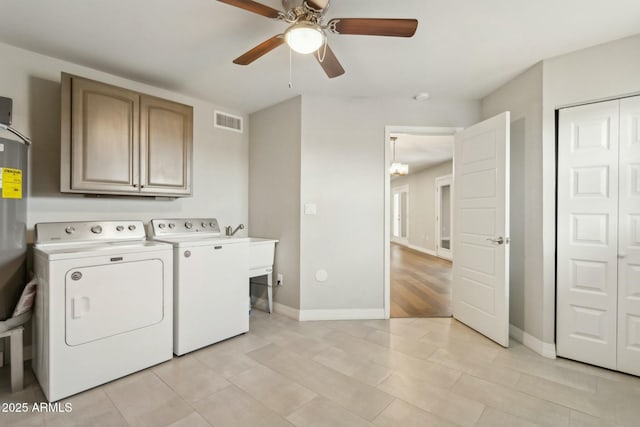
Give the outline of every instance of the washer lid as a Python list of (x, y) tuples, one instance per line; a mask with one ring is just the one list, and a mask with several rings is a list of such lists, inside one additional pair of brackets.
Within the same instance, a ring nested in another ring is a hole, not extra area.
[(250, 237), (235, 237), (221, 236), (201, 235), (199, 236), (187, 236), (157, 237), (153, 239), (156, 241), (170, 243), (177, 247), (214, 246), (212, 245), (230, 244), (245, 243), (250, 241)]

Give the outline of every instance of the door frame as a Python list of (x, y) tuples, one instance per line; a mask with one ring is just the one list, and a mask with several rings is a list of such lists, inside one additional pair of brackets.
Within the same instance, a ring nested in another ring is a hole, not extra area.
[[(391, 197), (393, 198), (395, 194), (400, 193), (398, 194), (406, 193), (406, 204), (405, 208), (406, 212), (404, 212), (405, 222), (406, 235), (403, 239), (401, 229), (402, 231), (402, 220), (400, 223), (400, 236), (398, 237), (393, 236), (391, 239), (392, 242), (407, 246), (409, 245), (410, 220), (409, 213), (410, 194), (409, 193), (409, 185), (405, 184), (397, 187), (391, 190)], [(391, 208), (391, 218), (392, 223), (394, 219), (393, 216), (394, 212), (393, 208)]]
[[(436, 177), (435, 182), (435, 187), (436, 191), (435, 198), (436, 232), (435, 230), (436, 250), (436, 256), (452, 261), (453, 259), (453, 211), (452, 207), (453, 203), (453, 195), (454, 191), (452, 174)], [(450, 240), (449, 249), (443, 249), (440, 244), (441, 242), (441, 225), (440, 227), (441, 219), (441, 188), (445, 186), (450, 186), (450, 200), (449, 223), (450, 229), (449, 234)]]
[(384, 305), (384, 315), (385, 319), (390, 319), (390, 265), (391, 221), (391, 177), (389, 170), (392, 160), (392, 153), (391, 144), (389, 143), (391, 134), (398, 133), (405, 133), (417, 135), (435, 136), (450, 135), (454, 135), (464, 129), (460, 127), (440, 127), (418, 126), (406, 126), (386, 125), (383, 143), (384, 151), (384, 224), (383, 230), (384, 254), (384, 265), (383, 269), (384, 279), (383, 299)]

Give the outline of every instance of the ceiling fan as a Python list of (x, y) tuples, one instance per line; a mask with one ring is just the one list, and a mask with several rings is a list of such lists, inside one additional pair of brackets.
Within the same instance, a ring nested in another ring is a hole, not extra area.
[(337, 34), (386, 36), (401, 37), (412, 37), (415, 33), (419, 22), (414, 19), (348, 18), (335, 18), (323, 23), (326, 12), (329, 6), (330, 0), (282, 0), (283, 12), (251, 0), (217, 0), (225, 3), (270, 18), (286, 22), (289, 26), (284, 32), (265, 41), (237, 58), (233, 62), (239, 65), (248, 65), (286, 42), (293, 50), (303, 54), (314, 53), (316, 58), (329, 78), (335, 78), (345, 73), (344, 69), (327, 43), (326, 32)]

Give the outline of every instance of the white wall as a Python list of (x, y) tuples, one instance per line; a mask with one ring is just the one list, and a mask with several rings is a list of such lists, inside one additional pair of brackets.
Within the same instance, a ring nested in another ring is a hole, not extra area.
[[(316, 203), (318, 215), (301, 215), (301, 261), (300, 276), (301, 310), (349, 310), (357, 312), (382, 309), (384, 304), (384, 235), (385, 125), (458, 127), (469, 125), (477, 121), (479, 116), (479, 103), (474, 101), (446, 101), (434, 99), (424, 103), (413, 101), (410, 97), (382, 99), (304, 96), (302, 100), (302, 124), (301, 204)], [(315, 273), (322, 268), (329, 274), (325, 283), (316, 282)]]
[(511, 178), (510, 281), (510, 323), (539, 340), (543, 339), (543, 320), (542, 259), (542, 208), (541, 204), (542, 156), (541, 142), (542, 138), (542, 63), (538, 63), (482, 100), (481, 105), (481, 112), (483, 120), (507, 110), (511, 112), (512, 129), (511, 148)]
[[(181, 217), (210, 216), (217, 217), (221, 225), (246, 223), (248, 216), (248, 133), (241, 134), (214, 128), (213, 113), (216, 108), (238, 115), (243, 113), (216, 106), (207, 102), (136, 82), (4, 44), (0, 44), (0, 95), (12, 98), (14, 111), (13, 126), (32, 138), (29, 200), (28, 213), (29, 240), (33, 239), (33, 225), (37, 222), (112, 219), (137, 219), (146, 221), (156, 217)], [(87, 198), (80, 195), (61, 194), (59, 190), (60, 172), (60, 71), (67, 72), (194, 106), (193, 197), (167, 201), (158, 201), (146, 198)]]
[(453, 162), (449, 161), (406, 176), (396, 178), (391, 181), (391, 188), (393, 189), (407, 184), (409, 188), (409, 230), (408, 243), (412, 246), (426, 251), (435, 254), (436, 250), (436, 186), (435, 181), (437, 177), (452, 174), (453, 168)]
[[(279, 242), (276, 247), (275, 271), (283, 275), (283, 286), (274, 290), (274, 301), (296, 309), (299, 309), (300, 293), (299, 283), (300, 271), (300, 200), (301, 128), (301, 98), (297, 97), (255, 113), (250, 116), (250, 130), (251, 140), (249, 154), (250, 175), (249, 182), (249, 225), (253, 236), (276, 238)], [(254, 287), (256, 296), (262, 296), (258, 291), (261, 287)]]

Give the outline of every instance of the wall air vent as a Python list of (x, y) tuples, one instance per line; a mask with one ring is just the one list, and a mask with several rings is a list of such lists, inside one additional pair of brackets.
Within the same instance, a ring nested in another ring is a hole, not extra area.
[(215, 111), (215, 127), (229, 130), (241, 133), (243, 132), (243, 118), (241, 117), (218, 111)]

